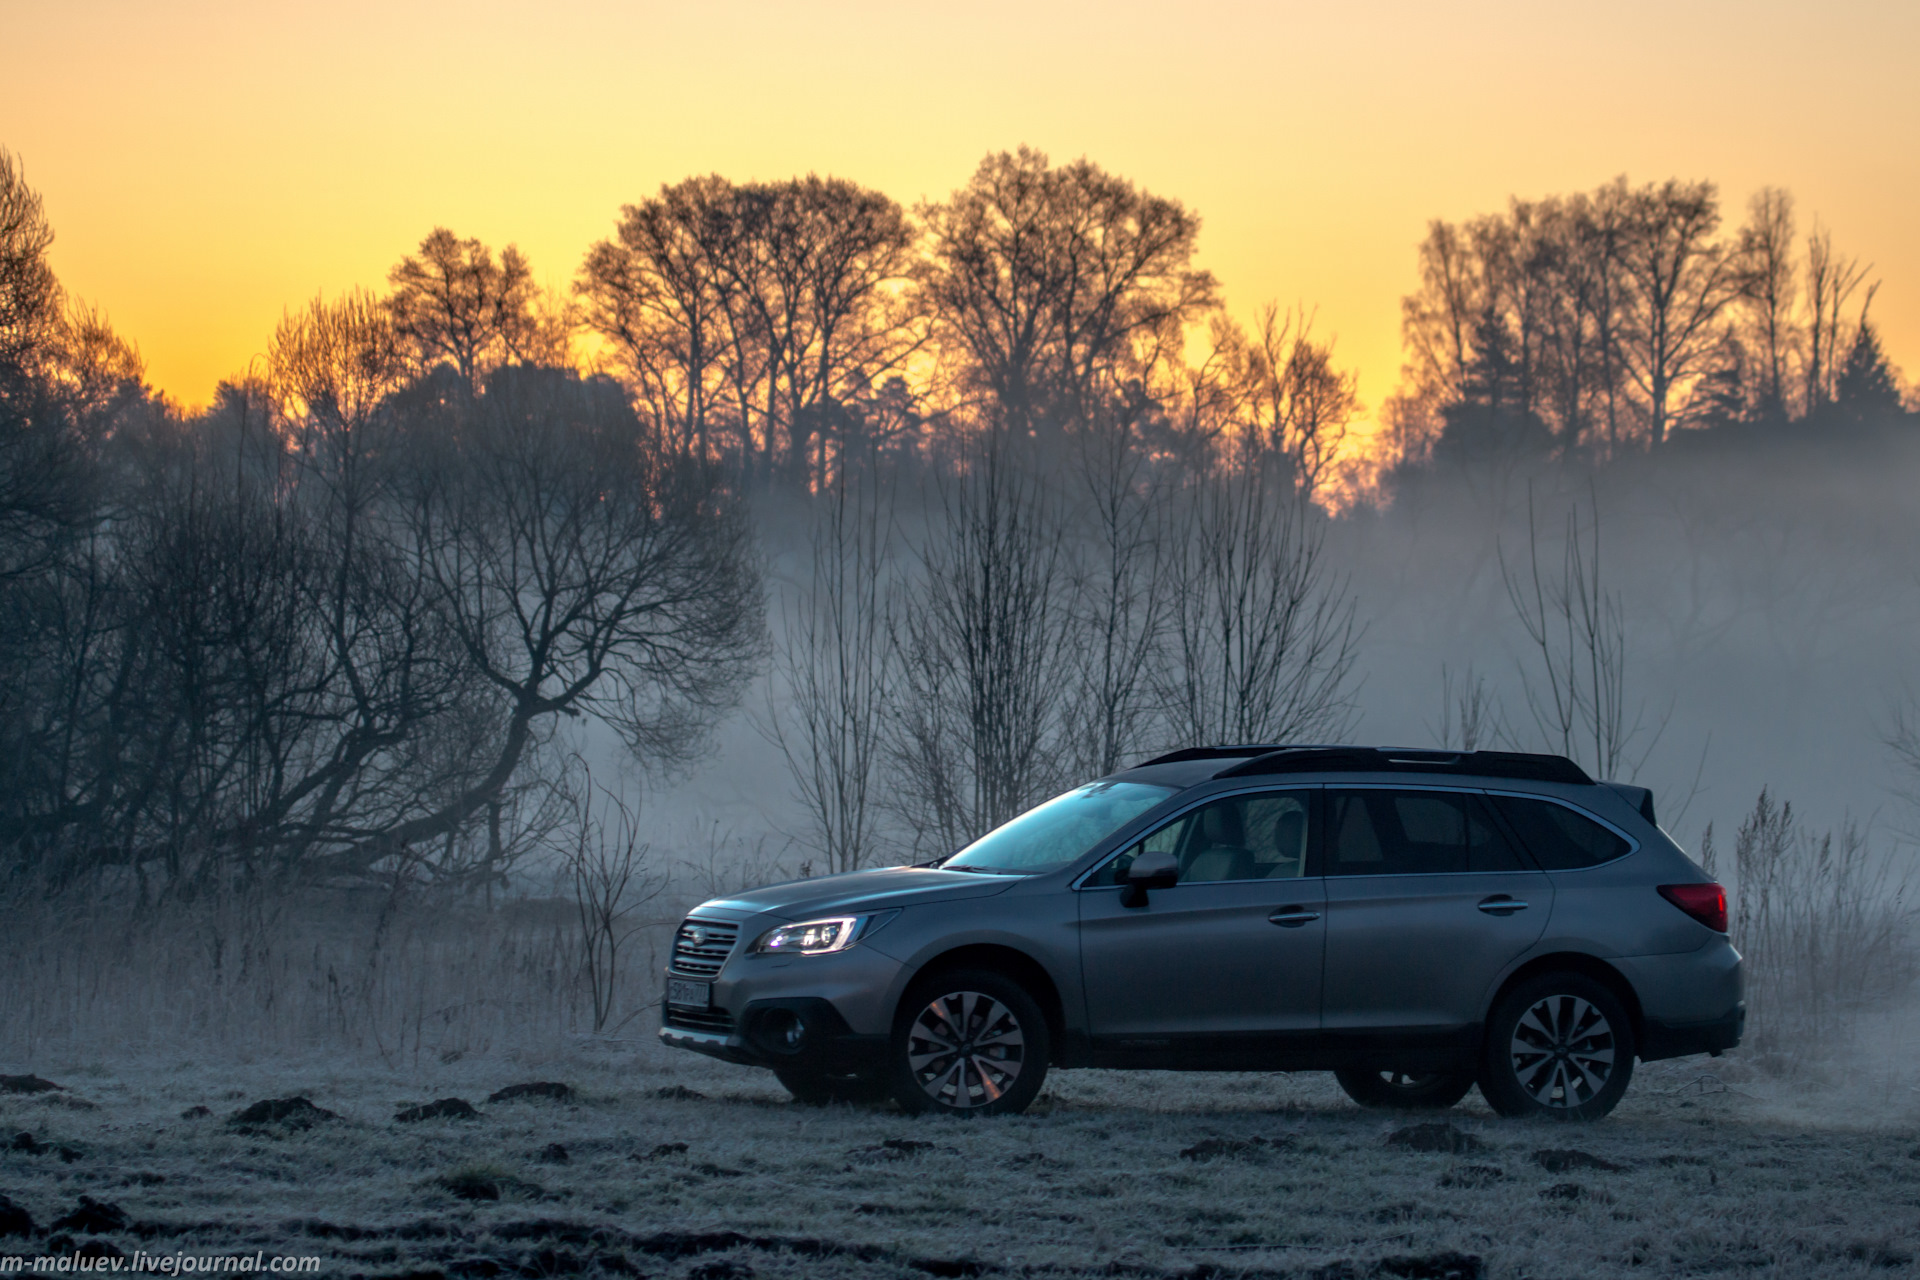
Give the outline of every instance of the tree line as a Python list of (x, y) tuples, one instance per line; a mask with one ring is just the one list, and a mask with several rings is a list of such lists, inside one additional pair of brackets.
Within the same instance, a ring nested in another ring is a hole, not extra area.
[[(1195, 266), (1198, 215), (1084, 160), (1061, 165), (1025, 149), (991, 155), (950, 198), (913, 209), (840, 178), (751, 183), (693, 177), (625, 209), (561, 296), (537, 288), (525, 257), (437, 227), (391, 269), (385, 294), (355, 291), (287, 313), (254, 371), (222, 383), (208, 409), (185, 412), (146, 388), (137, 352), (95, 311), (67, 300), (47, 261), (53, 230), (15, 160), (0, 152), (0, 859), (46, 881), (108, 877), (156, 895), (250, 878), (491, 883), (580, 809), (570, 753), (585, 723), (614, 734), (648, 771), (685, 764), (761, 673), (772, 672), (766, 727), (784, 752), (823, 859), (836, 870), (871, 860), (885, 837), (944, 853), (1062, 785), (1171, 744), (1338, 736), (1350, 719), (1360, 620), (1323, 551), (1332, 500), (1364, 483), (1366, 460), (1345, 446), (1359, 412), (1355, 381), (1303, 312), (1267, 306), (1246, 326), (1223, 313), (1215, 279)], [(1894, 386), (1863, 306), (1872, 286), (1822, 238), (1762, 285), (1760, 231), (1719, 242), (1711, 187), (1612, 188), (1430, 232), (1407, 321), (1410, 381), (1392, 407), (1407, 459), (1485, 445), (1586, 456), (1657, 443), (1709, 412), (1810, 417)], [(1793, 247), (1791, 208), (1774, 192), (1775, 245)], [(784, 542), (767, 531), (783, 511), (802, 533)]]
[(1420, 287), (1403, 304), (1408, 370), (1387, 414), (1413, 454), (1474, 457), (1552, 452), (1604, 457), (1626, 449), (1658, 448), (1686, 428), (1881, 420), (1902, 415), (1899, 387), (1870, 315), (1877, 284), (1868, 265), (1836, 248), (1830, 231), (1817, 225), (1801, 240), (1791, 194), (1767, 187), (1750, 198), (1745, 223), (1727, 236), (1715, 184), (1674, 180), (1631, 187), (1622, 177), (1588, 192), (1511, 202), (1507, 211), (1458, 222), (1434, 221), (1419, 248)]

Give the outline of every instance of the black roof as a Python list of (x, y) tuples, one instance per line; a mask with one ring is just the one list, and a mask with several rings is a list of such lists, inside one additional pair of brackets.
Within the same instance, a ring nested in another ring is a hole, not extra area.
[(1370, 772), (1455, 774), (1594, 786), (1594, 780), (1572, 760), (1560, 755), (1494, 751), (1459, 752), (1409, 748), (1308, 745), (1246, 745), (1184, 749), (1143, 762), (1147, 765), (1218, 759), (1228, 764), (1212, 776), (1216, 778), (1321, 772)]

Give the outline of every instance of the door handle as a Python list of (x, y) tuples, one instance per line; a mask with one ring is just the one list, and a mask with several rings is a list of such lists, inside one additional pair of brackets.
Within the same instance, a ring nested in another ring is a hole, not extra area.
[(1477, 904), (1479, 911), (1490, 915), (1506, 916), (1528, 908), (1528, 903), (1503, 894), (1489, 896)]
[(1282, 927), (1297, 928), (1320, 918), (1320, 913), (1295, 905), (1290, 905), (1274, 911), (1268, 918), (1270, 922)]

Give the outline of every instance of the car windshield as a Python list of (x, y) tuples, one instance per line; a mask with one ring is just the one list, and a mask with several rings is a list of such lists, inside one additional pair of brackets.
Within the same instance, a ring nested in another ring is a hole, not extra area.
[(942, 864), (943, 869), (1037, 875), (1072, 863), (1121, 827), (1174, 793), (1174, 789), (1133, 782), (1102, 781), (1086, 784), (1031, 809), (981, 837)]

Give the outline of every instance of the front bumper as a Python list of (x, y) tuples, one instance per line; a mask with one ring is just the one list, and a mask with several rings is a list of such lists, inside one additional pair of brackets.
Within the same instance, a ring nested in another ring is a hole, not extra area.
[(664, 1009), (660, 1037), (663, 1043), (742, 1065), (835, 1074), (873, 1074), (882, 1069), (888, 1036), (855, 1034), (831, 1002), (818, 997), (777, 997), (747, 1002), (730, 1031), (711, 1030), (673, 1024), (673, 1009)]

